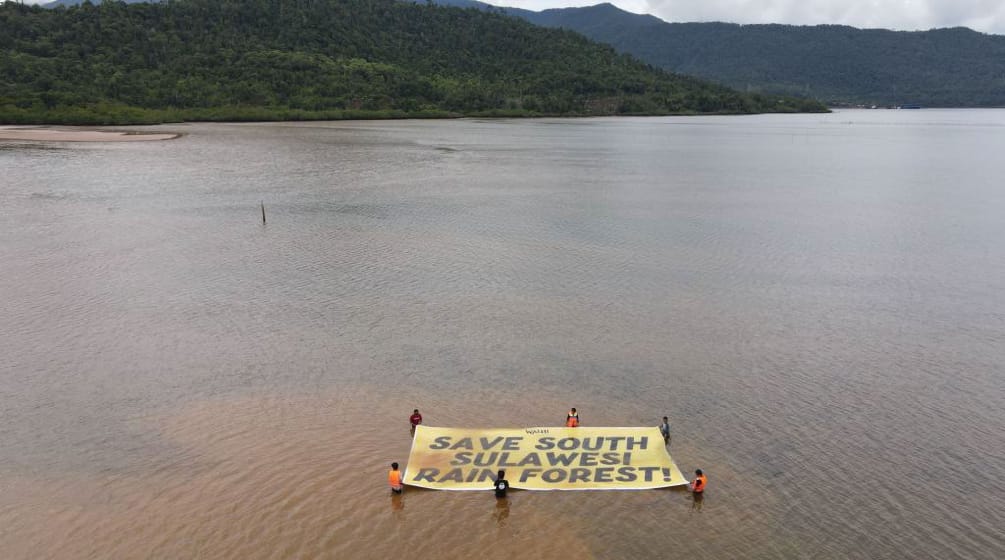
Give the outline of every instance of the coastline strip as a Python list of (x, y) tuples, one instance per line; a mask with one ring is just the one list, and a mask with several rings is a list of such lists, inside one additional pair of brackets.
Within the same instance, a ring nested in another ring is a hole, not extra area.
[(10, 127), (0, 126), (0, 141), (32, 141), (55, 142), (127, 142), (168, 140), (177, 138), (181, 135), (177, 133), (150, 133), (138, 132), (106, 131), (91, 129), (60, 129), (25, 127)]

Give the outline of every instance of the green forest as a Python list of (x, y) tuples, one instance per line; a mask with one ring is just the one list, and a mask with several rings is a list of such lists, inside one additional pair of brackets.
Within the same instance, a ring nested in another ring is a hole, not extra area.
[[(669, 23), (648, 15), (631, 14), (607, 3), (590, 7), (547, 10), (541, 12), (507, 9), (508, 13), (540, 25), (574, 30), (660, 68), (707, 79), (749, 92), (813, 97), (831, 105), (888, 105), (917, 104), (946, 107), (982, 107), (1005, 106), (1005, 36), (984, 34), (963, 27), (906, 32), (881, 29), (860, 29), (837, 25), (800, 26), (786, 25), (741, 25), (726, 23)], [(455, 3), (463, 0), (437, 0)], [(480, 5), (466, 0), (465, 5)]]
[(810, 100), (740, 93), (718, 85), (656, 69), (571, 31), (542, 28), (502, 14), (388, 0), (177, 0), (158, 4), (111, 2), (53, 9), (7, 3), (0, 6), (0, 123), (113, 124), (228, 120), (284, 120), (471, 116), (628, 115), (826, 111), (824, 106)]

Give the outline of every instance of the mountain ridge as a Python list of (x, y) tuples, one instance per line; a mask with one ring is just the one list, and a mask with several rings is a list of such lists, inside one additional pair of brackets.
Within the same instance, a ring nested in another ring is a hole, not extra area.
[[(1005, 106), (1005, 35), (987, 34), (964, 27), (937, 28), (924, 31), (899, 31), (884, 29), (862, 29), (844, 25), (826, 24), (807, 26), (780, 24), (742, 24), (718, 22), (670, 23), (650, 15), (629, 13), (611, 4), (605, 3), (587, 7), (550, 9), (537, 12), (502, 7), (505, 12), (543, 26), (571, 29), (668, 71), (692, 75), (746, 91), (812, 97), (833, 105), (898, 105), (909, 103), (953, 107), (986, 107)], [(484, 3), (480, 9), (499, 9)], [(459, 0), (477, 6), (475, 0)]]

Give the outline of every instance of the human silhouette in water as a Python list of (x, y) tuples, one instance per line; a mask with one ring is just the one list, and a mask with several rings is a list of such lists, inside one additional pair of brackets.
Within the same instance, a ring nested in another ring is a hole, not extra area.
[(695, 472), (695, 477), (690, 484), (690, 488), (695, 496), (702, 496), (707, 484), (707, 479), (702, 470), (697, 468)]
[(493, 486), (496, 499), (496, 509), (492, 516), (500, 527), (506, 526), (506, 521), (509, 516), (509, 501), (507, 497), (507, 492), (509, 487), (509, 483), (505, 478), (505, 470), (499, 470)]
[(509, 487), (509, 483), (505, 478), (505, 470), (499, 470), (496, 480), (494, 482), (494, 489), (496, 498), (501, 499), (506, 498), (507, 491)]
[(671, 426), (667, 416), (662, 417), (662, 422), (659, 428), (665, 442), (665, 446), (669, 446), (671, 438), (670, 433)]
[(421, 424), (423, 419), (418, 409), (414, 409), (412, 414), (409, 419), (410, 423), (410, 436), (414, 437), (417, 426)]
[(392, 462), (390, 471), (388, 473), (388, 481), (392, 494), (401, 494), (403, 491), (403, 483), (402, 474), (399, 469), (399, 464), (396, 462)]
[(567, 415), (566, 422), (566, 427), (578, 427), (580, 424), (580, 420), (579, 415), (577, 409), (574, 407), (572, 407)]

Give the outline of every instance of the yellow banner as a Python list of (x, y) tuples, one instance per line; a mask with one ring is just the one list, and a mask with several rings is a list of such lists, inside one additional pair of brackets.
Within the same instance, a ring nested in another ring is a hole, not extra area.
[(584, 428), (468, 429), (442, 428), (419, 425), (416, 431), (404, 477), (404, 484), (426, 488), (449, 490), (491, 490), (498, 471), (504, 470), (511, 487), (533, 490), (647, 489), (683, 485), (687, 482), (670, 457), (658, 428), (628, 427)]

